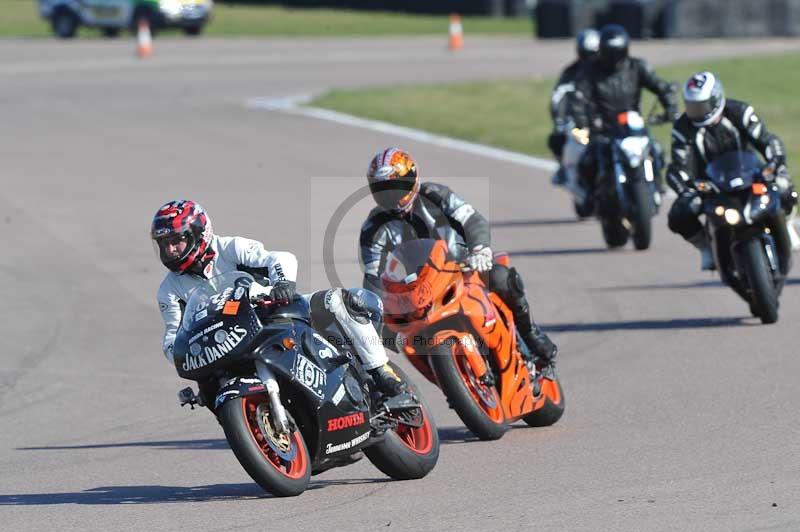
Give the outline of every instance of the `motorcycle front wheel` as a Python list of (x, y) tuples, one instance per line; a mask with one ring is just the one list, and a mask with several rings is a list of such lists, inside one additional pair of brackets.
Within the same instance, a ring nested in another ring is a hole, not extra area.
[(761, 241), (757, 239), (752, 239), (742, 244), (741, 252), (742, 260), (750, 291), (750, 301), (752, 310), (761, 320), (765, 324), (775, 323), (778, 319), (778, 298), (770, 267)]
[(294, 430), (288, 435), (278, 435), (273, 431), (269, 411), (269, 401), (265, 395), (250, 395), (232, 399), (223, 404), (219, 412), (219, 419), (231, 448), (242, 466), (256, 483), (271, 494), (281, 497), (298, 495), (304, 492), (309, 484), (311, 473), (311, 461), (305, 441), (299, 430)]
[(630, 221), (633, 228), (632, 238), (635, 249), (640, 250), (645, 250), (649, 248), (652, 238), (653, 195), (649, 184), (644, 181), (640, 181), (633, 184), (631, 197), (632, 203), (632, 211)]
[(496, 440), (503, 436), (508, 427), (506, 423), (501, 402), (497, 388), (480, 382), (472, 370), (465, 354), (461, 352), (461, 343), (454, 337), (432, 348), (430, 356), (431, 364), (441, 387), (450, 404), (467, 427), (481, 440)]

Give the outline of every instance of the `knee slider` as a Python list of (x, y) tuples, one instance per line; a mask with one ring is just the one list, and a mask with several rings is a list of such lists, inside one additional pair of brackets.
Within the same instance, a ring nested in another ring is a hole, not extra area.
[(381, 299), (375, 294), (369, 290), (361, 289), (342, 289), (341, 294), (345, 308), (350, 316), (359, 323), (365, 324), (371, 321), (376, 325), (376, 330), (382, 319), (383, 312)]
[(309, 303), (314, 327), (319, 330), (324, 330), (332, 324), (334, 320), (334, 315), (327, 307), (325, 301), (327, 296), (333, 290), (321, 290), (312, 294)]

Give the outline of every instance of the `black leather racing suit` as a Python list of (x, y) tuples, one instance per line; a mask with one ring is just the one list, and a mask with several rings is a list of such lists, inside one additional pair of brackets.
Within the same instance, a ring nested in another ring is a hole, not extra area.
[(550, 113), (553, 123), (553, 130), (548, 139), (548, 147), (557, 159), (561, 159), (564, 144), (566, 140), (567, 128), (572, 117), (571, 106), (575, 103), (571, 95), (575, 89), (575, 81), (579, 76), (581, 69), (586, 67), (592, 61), (591, 57), (585, 59), (577, 59), (565, 68), (558, 79), (551, 94)]
[[(384, 270), (387, 254), (404, 241), (421, 238), (432, 238), (445, 240), (451, 253), (458, 260), (462, 260), (477, 246), (490, 246), (490, 229), (488, 221), (468, 203), (444, 185), (427, 182), (421, 184), (419, 194), (415, 200), (411, 212), (407, 215), (387, 211), (379, 207), (373, 208), (362, 227), (360, 237), (360, 257), (364, 270), (363, 287), (379, 294), (383, 293), (379, 277)], [(521, 278), (515, 268), (494, 264), (491, 270), (482, 274), (482, 278), (489, 289), (497, 294), (512, 310), (519, 331), (529, 349), (547, 364), (555, 358), (557, 349), (550, 339), (533, 321)]]
[[(775, 163), (779, 167), (786, 164), (785, 149), (780, 138), (769, 132), (752, 107), (745, 102), (728, 99), (719, 122), (705, 127), (696, 127), (684, 113), (674, 124), (672, 135), (671, 162), (667, 171), (667, 183), (679, 196), (670, 209), (668, 221), (671, 230), (691, 241), (703, 228), (698, 220), (701, 203), (695, 199), (694, 186), (695, 179), (707, 179), (705, 172), (706, 165), (720, 155), (732, 151), (746, 150), (751, 147), (756, 149), (766, 161)], [(790, 185), (782, 193), (782, 205), (787, 214), (796, 202)]]
[[(591, 133), (589, 145), (579, 165), (580, 176), (590, 190), (594, 189), (595, 179), (599, 173), (605, 173), (609, 167), (610, 141), (606, 134), (609, 125), (614, 123), (619, 113), (633, 110), (640, 111), (641, 92), (643, 88), (657, 95), (668, 116), (673, 117), (677, 115), (677, 99), (674, 87), (657, 76), (647, 62), (640, 58), (630, 57), (625, 59), (619, 67), (612, 71), (598, 62), (593, 63), (583, 70), (575, 83), (574, 102), (574, 114), (577, 127), (588, 127)], [(653, 139), (653, 151), (656, 175), (660, 176), (663, 165), (663, 148)]]

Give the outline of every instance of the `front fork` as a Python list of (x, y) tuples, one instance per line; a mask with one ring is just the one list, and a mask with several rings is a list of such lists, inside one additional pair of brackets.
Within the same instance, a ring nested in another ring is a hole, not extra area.
[(259, 379), (263, 382), (266, 387), (268, 396), (270, 402), (272, 417), (276, 432), (281, 435), (290, 433), (290, 425), (286, 411), (281, 401), (279, 391), (279, 386), (274, 374), (264, 362), (260, 360), (255, 360), (255, 366)]
[[(658, 209), (661, 203), (660, 193), (658, 192), (655, 181), (655, 172), (652, 161), (650, 157), (645, 158), (640, 167), (628, 169), (621, 161), (618, 155), (614, 153), (612, 167), (615, 187), (621, 211), (625, 216), (629, 215), (634, 207), (625, 186), (631, 186), (640, 179), (643, 178), (651, 192), (652, 204), (654, 211)], [(632, 175), (629, 175), (629, 170)]]

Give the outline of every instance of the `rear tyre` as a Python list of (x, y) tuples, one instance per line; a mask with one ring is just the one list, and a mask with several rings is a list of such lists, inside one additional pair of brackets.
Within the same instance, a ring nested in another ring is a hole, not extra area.
[(574, 211), (576, 215), (579, 219), (583, 219), (591, 217), (594, 209), (591, 200), (586, 201), (581, 203), (576, 200), (573, 200)]
[(756, 239), (752, 239), (742, 244), (742, 260), (750, 291), (750, 303), (751, 311), (761, 319), (762, 323), (767, 324), (775, 323), (778, 318), (778, 300), (771, 270), (762, 243)]
[(616, 248), (624, 246), (627, 242), (629, 237), (629, 231), (624, 225), (621, 218), (603, 218), (601, 221), (601, 226), (604, 240), (609, 248)]
[(394, 370), (407, 384), (409, 388), (419, 400), (422, 406), (422, 426), (417, 428), (401, 424), (393, 431), (387, 431), (383, 441), (364, 449), (364, 453), (373, 464), (386, 475), (397, 480), (419, 479), (427, 475), (435, 466), (438, 460), (439, 452), (439, 439), (437, 429), (430, 413), (430, 409), (416, 386), (408, 378), (400, 368), (390, 362)]
[(201, 34), (203, 29), (203, 26), (191, 26), (183, 28), (184, 33), (188, 36), (197, 36)]
[(523, 418), (523, 421), (531, 427), (541, 427), (553, 425), (562, 417), (565, 409), (565, 401), (563, 392), (560, 381), (540, 378), (541, 390), (541, 395), (539, 399), (535, 404), (534, 411)]
[(478, 381), (462, 351), (461, 343), (454, 338), (448, 340), (432, 349), (430, 357), (431, 363), (440, 385), (450, 405), (456, 412), (464, 423), (480, 440), (495, 440), (500, 438), (508, 429), (499, 395), (495, 387), (486, 385)]
[(263, 395), (251, 395), (228, 400), (219, 410), (219, 419), (231, 448), (242, 466), (256, 483), (272, 494), (279, 497), (300, 495), (307, 488), (311, 474), (311, 460), (303, 437), (299, 430), (281, 438), (272, 433), (271, 424), (269, 420), (269, 405), (267, 397)]
[(120, 32), (119, 28), (103, 28), (102, 31), (103, 36), (107, 38), (114, 38), (118, 37)]
[(55, 34), (58, 38), (66, 39), (75, 37), (79, 23), (78, 17), (70, 10), (66, 8), (59, 8), (54, 14), (51, 21), (52, 27)]
[(633, 212), (630, 220), (633, 227), (633, 231), (632, 238), (635, 249), (640, 250), (647, 250), (651, 244), (652, 234), (653, 198), (649, 183), (642, 181), (633, 184), (632, 192)]

